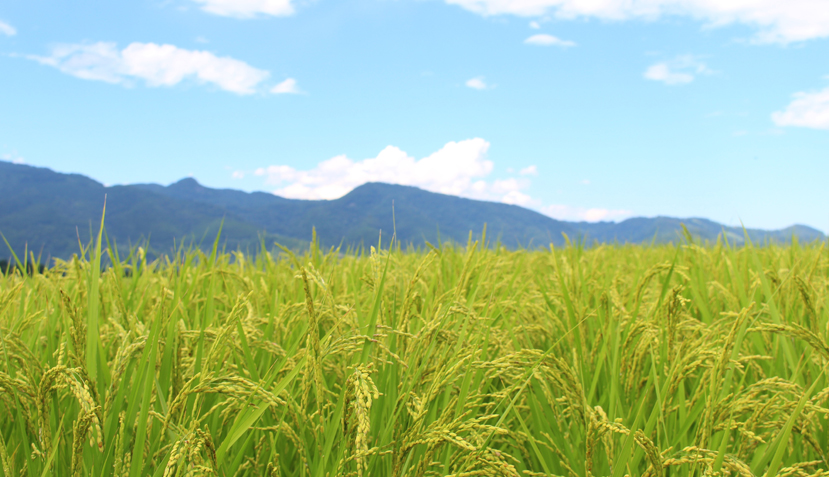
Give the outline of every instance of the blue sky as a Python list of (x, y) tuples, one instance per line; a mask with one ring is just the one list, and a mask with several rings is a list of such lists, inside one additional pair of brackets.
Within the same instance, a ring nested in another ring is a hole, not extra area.
[(829, 232), (829, 4), (813, 0), (256, 0), (160, 0), (119, 2), (6, 0), (0, 6), (0, 159), (88, 175), (106, 184), (149, 182), (167, 184), (191, 175), (209, 187), (262, 190), (297, 198), (334, 198), (369, 180), (409, 184), (435, 191), (519, 204), (565, 220), (619, 220), (633, 216), (707, 217), (730, 225), (775, 228), (801, 222)]

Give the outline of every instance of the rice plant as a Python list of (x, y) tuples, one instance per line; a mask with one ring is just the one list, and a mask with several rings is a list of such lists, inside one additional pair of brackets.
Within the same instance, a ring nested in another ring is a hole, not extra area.
[[(726, 243), (651, 246), (603, 245), (513, 251), (474, 242), (407, 251), (397, 246), (364, 250), (322, 250), (315, 242), (305, 253), (230, 253), (184, 250), (151, 262), (138, 247), (123, 260), (98, 237), (96, 246), (43, 272), (0, 274), (0, 458), (3, 476), (185, 476), (196, 475), (312, 477), (359, 476), (635, 476), (750, 475), (829, 476), (829, 339), (829, 251), (821, 244), (737, 248)], [(113, 264), (102, 270), (102, 255)]]

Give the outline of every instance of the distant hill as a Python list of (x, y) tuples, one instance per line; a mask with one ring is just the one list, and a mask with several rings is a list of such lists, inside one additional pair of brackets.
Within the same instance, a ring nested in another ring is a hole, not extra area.
[[(107, 200), (106, 228), (110, 239), (118, 244), (120, 249), (125, 250), (131, 245), (149, 237), (157, 250), (171, 250), (175, 238), (180, 244), (183, 238), (199, 242), (206, 233), (206, 242), (211, 244), (221, 222), (225, 218), (223, 236), (228, 247), (255, 247), (258, 242), (259, 227), (234, 216), (221, 207), (183, 200), (177, 200), (133, 186), (121, 186), (107, 187), (82, 175), (56, 173), (48, 169), (12, 164), (0, 161), (0, 230), (19, 255), (26, 246), (36, 255), (66, 258), (79, 251), (79, 241), (86, 244), (99, 225), (105, 195)], [(3, 243), (0, 257), (8, 257), (8, 252)]]
[[(78, 240), (87, 243), (93, 229), (97, 230), (105, 195), (107, 199), (106, 228), (108, 236), (123, 251), (149, 237), (154, 250), (162, 253), (183, 242), (210, 246), (223, 219), (222, 244), (229, 249), (257, 249), (261, 237), (270, 245), (275, 241), (291, 247), (299, 247), (309, 242), (314, 227), (323, 246), (355, 246), (376, 244), (381, 230), (386, 244), (396, 227), (396, 237), (404, 244), (422, 245), (426, 241), (448, 240), (465, 243), (471, 230), (478, 235), (486, 223), (488, 237), (512, 248), (564, 244), (563, 232), (573, 239), (584, 239), (588, 241), (631, 243), (678, 240), (683, 223), (694, 236), (713, 241), (724, 232), (734, 242), (743, 243), (743, 230), (700, 218), (681, 219), (666, 217), (629, 219), (618, 223), (608, 222), (593, 223), (560, 221), (518, 206), (468, 199), (425, 191), (414, 187), (376, 183), (361, 185), (340, 199), (313, 201), (287, 199), (266, 193), (206, 188), (193, 179), (185, 179), (168, 186), (145, 184), (107, 187), (82, 175), (57, 173), (48, 169), (0, 161), (0, 230), (19, 254), (26, 246), (38, 256), (67, 258), (79, 250)], [(750, 229), (749, 235), (753, 241), (788, 241), (794, 234), (802, 241), (825, 240), (824, 233), (806, 226), (796, 225), (782, 230), (770, 231)]]

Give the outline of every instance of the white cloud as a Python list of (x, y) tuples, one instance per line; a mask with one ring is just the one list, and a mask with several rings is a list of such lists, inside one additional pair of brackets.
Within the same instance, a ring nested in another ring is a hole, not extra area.
[(7, 23), (1, 20), (0, 21), (0, 34), (3, 34), (7, 36), (12, 36), (16, 35), (17, 31), (14, 27)]
[(541, 27), (538, 21), (532, 21), (529, 23), (529, 27), (532, 29), (540, 29)]
[(486, 177), (492, 172), (494, 164), (485, 157), (490, 144), (482, 138), (446, 143), (440, 150), (418, 161), (397, 147), (388, 146), (373, 158), (355, 161), (341, 155), (322, 162), (312, 169), (300, 170), (284, 165), (274, 165), (257, 169), (255, 174), (264, 178), (267, 184), (279, 187), (272, 192), (283, 197), (301, 199), (335, 199), (343, 196), (358, 186), (368, 182), (381, 182), (414, 186), (430, 191), (476, 199), (500, 202), (534, 208), (542, 204), (524, 192), (530, 185), (529, 180), (522, 178), (511, 178), (487, 181)]
[(785, 110), (774, 112), (771, 117), (774, 123), (779, 126), (795, 126), (819, 129), (829, 130), (829, 87), (820, 91), (811, 93), (799, 92), (794, 95), (794, 100), (787, 106)]
[(253, 67), (242, 61), (227, 57), (219, 57), (207, 51), (187, 50), (169, 44), (141, 43), (136, 42), (119, 51), (114, 43), (100, 42), (92, 44), (76, 44), (60, 45), (54, 48), (49, 57), (32, 56), (28, 57), (43, 64), (55, 67), (63, 72), (80, 78), (129, 85), (136, 79), (142, 80), (149, 86), (172, 86), (190, 78), (200, 83), (212, 84), (224, 90), (239, 94), (251, 94), (256, 92), (260, 84), (270, 76), (268, 72)]
[(636, 19), (653, 20), (665, 16), (685, 16), (705, 22), (709, 26), (717, 27), (732, 24), (744, 24), (758, 29), (755, 41), (786, 43), (811, 39), (829, 37), (829, 8), (824, 0), (601, 0), (444, 0), (449, 4), (454, 4), (473, 12), (487, 16), (507, 14), (528, 17), (550, 15), (562, 19), (573, 19), (581, 17), (620, 21)]
[[(526, 191), (532, 185), (527, 177), (514, 177), (492, 180), (487, 179), (494, 169), (494, 163), (486, 158), (490, 144), (480, 137), (456, 142), (449, 142), (437, 151), (419, 160), (394, 146), (387, 146), (376, 157), (355, 161), (342, 154), (321, 162), (311, 169), (301, 170), (285, 165), (273, 165), (256, 169), (254, 174), (264, 179), (265, 184), (271, 186), (274, 194), (287, 198), (311, 200), (330, 200), (342, 197), (355, 188), (368, 182), (380, 182), (418, 187), (429, 191), (475, 199), (505, 203), (534, 209), (548, 216), (562, 220), (592, 221), (613, 220), (630, 216), (631, 211), (594, 208), (585, 208), (556, 205), (543, 206), (542, 202), (530, 196)], [(533, 175), (538, 171), (535, 165), (520, 170), (522, 174)]]
[(502, 197), (501, 202), (512, 205), (516, 205), (524, 207), (529, 207), (537, 205), (538, 201), (534, 200), (528, 195), (524, 193), (517, 191), (510, 191)]
[(504, 179), (495, 180), (487, 190), (499, 195), (504, 194), (509, 195), (525, 189), (529, 187), (530, 183), (527, 179), (508, 178)]
[(519, 171), (520, 176), (521, 175), (532, 175), (534, 176), (538, 174), (537, 167), (536, 165), (531, 165), (529, 166), (524, 168)]
[(560, 39), (552, 35), (546, 34), (536, 34), (525, 39), (524, 43), (527, 44), (542, 46), (557, 46), (565, 48), (576, 46), (576, 43), (572, 41)]
[(6, 161), (12, 162), (14, 164), (26, 164), (25, 159), (15, 154), (3, 154), (0, 158), (1, 158)]
[(490, 144), (482, 139), (477, 138), (456, 142), (450, 142), (434, 153), (418, 161), (397, 147), (388, 146), (375, 157), (354, 162), (343, 154), (319, 163), (315, 168), (308, 170), (297, 170), (287, 165), (274, 165), (256, 170), (256, 175), (263, 176), (268, 184), (282, 186), (273, 192), (288, 198), (317, 199), (333, 199), (341, 197), (356, 187), (367, 182), (382, 182), (416, 186), (434, 192), (480, 198), (495, 198), (499, 192), (505, 194), (511, 190), (511, 184), (499, 184), (496, 191), (493, 184), (480, 180), (490, 174), (494, 164), (485, 157)]
[(467, 87), (479, 90), (483, 90), (488, 88), (488, 86), (485, 82), (483, 77), (477, 77), (468, 80), (465, 84)]
[(245, 177), (245, 173), (244, 171), (236, 170), (231, 174), (232, 179), (242, 179)]
[(302, 92), (297, 86), (296, 80), (292, 78), (289, 78), (273, 87), (270, 92), (274, 94), (299, 94)]
[(668, 85), (673, 85), (686, 84), (692, 82), (695, 78), (695, 74), (712, 74), (713, 72), (702, 62), (692, 55), (681, 55), (670, 61), (657, 63), (647, 68), (643, 75), (647, 79), (656, 81), (660, 81)]
[(550, 205), (539, 209), (544, 214), (558, 220), (595, 222), (604, 221), (613, 221), (626, 218), (632, 215), (632, 212), (628, 210), (615, 210), (600, 208), (592, 208), (574, 207), (563, 205)]
[(262, 14), (273, 16), (288, 16), (293, 14), (295, 10), (292, 4), (291, 0), (192, 0), (202, 5), (202, 9), (207, 12), (218, 15), (239, 18), (252, 18)]
[(684, 84), (692, 82), (694, 80), (694, 76), (690, 74), (672, 71), (667, 63), (659, 63), (651, 66), (644, 72), (644, 78), (656, 81), (661, 81), (669, 85)]

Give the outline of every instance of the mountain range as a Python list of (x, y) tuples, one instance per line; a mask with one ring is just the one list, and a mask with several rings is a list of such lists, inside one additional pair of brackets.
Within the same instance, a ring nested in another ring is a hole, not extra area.
[[(478, 238), (486, 223), (488, 240), (498, 241), (508, 248), (562, 245), (567, 237), (588, 241), (630, 243), (678, 241), (683, 223), (692, 235), (711, 241), (724, 234), (732, 243), (742, 244), (744, 237), (743, 228), (730, 227), (702, 218), (633, 218), (618, 222), (572, 222), (560, 221), (519, 206), (469, 199), (430, 192), (413, 187), (380, 183), (367, 183), (336, 200), (293, 200), (267, 193), (208, 188), (189, 177), (168, 186), (153, 184), (106, 186), (82, 175), (58, 173), (48, 169), (0, 161), (0, 231), (18, 255), (26, 249), (41, 257), (68, 258), (97, 231), (106, 195), (106, 234), (122, 251), (148, 240), (155, 254), (164, 253), (183, 243), (209, 247), (222, 223), (221, 242), (226, 249), (257, 250), (262, 240), (269, 245), (277, 242), (290, 248), (307, 246), (314, 229), (322, 246), (367, 246), (377, 244), (381, 234), (386, 244), (394, 232), (401, 243), (419, 246), (427, 242), (452, 241), (465, 243), (471, 231)], [(803, 225), (794, 225), (780, 230), (747, 229), (750, 240), (786, 242), (796, 235), (800, 241), (825, 240), (822, 231)]]

